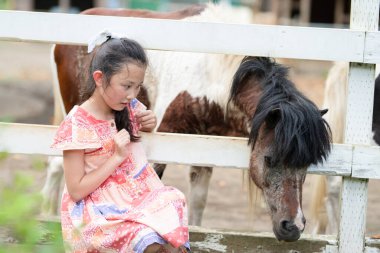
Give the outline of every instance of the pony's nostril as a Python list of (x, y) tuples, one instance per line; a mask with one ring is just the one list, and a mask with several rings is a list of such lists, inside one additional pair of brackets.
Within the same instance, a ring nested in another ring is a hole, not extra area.
[(293, 223), (287, 220), (284, 220), (280, 222), (281, 226), (282, 229), (290, 232), (290, 231), (294, 230), (295, 226)]

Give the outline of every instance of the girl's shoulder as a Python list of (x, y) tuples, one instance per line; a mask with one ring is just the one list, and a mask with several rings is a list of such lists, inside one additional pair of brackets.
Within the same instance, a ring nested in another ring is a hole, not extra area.
[(78, 149), (97, 148), (101, 147), (101, 141), (95, 128), (98, 120), (85, 111), (84, 109), (78, 106), (74, 106), (74, 107), (68, 114), (58, 128), (51, 147), (57, 149), (61, 150)]
[(65, 120), (71, 122), (75, 124), (81, 125), (85, 127), (92, 127), (99, 124), (104, 123), (107, 121), (98, 119), (90, 113), (85, 109), (77, 105), (73, 107), (73, 108), (68, 114)]

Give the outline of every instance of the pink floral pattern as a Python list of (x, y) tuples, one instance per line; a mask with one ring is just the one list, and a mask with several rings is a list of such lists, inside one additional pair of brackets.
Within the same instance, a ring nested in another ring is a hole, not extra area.
[[(61, 215), (62, 230), (67, 252), (123, 252), (127, 253), (138, 252), (143, 252), (147, 246), (153, 243), (169, 243), (175, 247), (184, 246), (189, 249), (189, 237), (187, 223), (187, 209), (184, 195), (178, 190), (172, 187), (164, 186), (147, 160), (141, 142), (129, 143), (130, 154), (99, 188), (79, 202), (73, 202), (65, 187), (62, 198)], [(52, 147), (60, 150), (85, 149), (85, 169), (86, 173), (96, 169), (110, 157), (114, 151), (113, 135), (117, 132), (115, 123), (111, 121), (98, 120), (79, 106), (75, 106), (58, 128)], [(137, 108), (146, 108), (139, 102), (135, 100), (131, 102), (130, 111), (132, 121), (136, 122), (133, 118)], [(140, 127), (135, 123), (135, 128)]]

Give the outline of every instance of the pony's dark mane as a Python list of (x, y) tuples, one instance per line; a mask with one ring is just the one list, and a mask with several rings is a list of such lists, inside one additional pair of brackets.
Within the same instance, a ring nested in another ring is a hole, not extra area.
[(373, 138), (377, 145), (380, 145), (380, 75), (378, 75), (375, 81), (374, 103), (373, 110), (373, 119), (372, 130), (374, 134)]
[(288, 69), (276, 63), (272, 59), (261, 57), (245, 57), (242, 61), (240, 66), (234, 77), (230, 95), (230, 101), (235, 99), (242, 86), (247, 84), (252, 85), (252, 79), (261, 85), (262, 92), (253, 117), (249, 139), (249, 143), (253, 150), (258, 139), (260, 127), (265, 123), (265, 127), (267, 132), (274, 129), (274, 141), (271, 147), (273, 154), (271, 158), (271, 165), (275, 165), (279, 162), (290, 168), (299, 168), (322, 162), (330, 152), (331, 132), (327, 122), (322, 118), (321, 113), (313, 102), (308, 99), (296, 89), (293, 83), (287, 79), (288, 75)]

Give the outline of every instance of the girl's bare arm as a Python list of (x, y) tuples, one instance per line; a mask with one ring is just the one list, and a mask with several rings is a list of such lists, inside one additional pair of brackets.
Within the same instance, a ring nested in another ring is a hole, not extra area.
[(127, 145), (130, 141), (129, 133), (124, 128), (114, 136), (115, 150), (114, 154), (103, 164), (98, 168), (88, 173), (85, 172), (84, 155), (84, 150), (67, 150), (63, 152), (64, 162), (64, 169), (65, 179), (68, 191), (73, 201), (77, 202), (96, 190), (112, 173), (123, 161), (127, 155)]
[(122, 162), (123, 158), (115, 154), (108, 159), (105, 163), (98, 168), (86, 174), (84, 168), (84, 150), (67, 150), (63, 152), (64, 158), (64, 171), (65, 179), (68, 191), (73, 201), (77, 202), (96, 190), (112, 173)]

